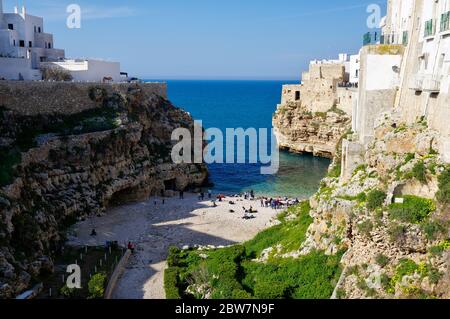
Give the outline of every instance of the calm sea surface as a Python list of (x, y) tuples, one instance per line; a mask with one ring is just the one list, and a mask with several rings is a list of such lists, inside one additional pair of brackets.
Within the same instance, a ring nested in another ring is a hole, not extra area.
[[(272, 116), (280, 99), (282, 85), (290, 81), (191, 81), (177, 80), (168, 82), (168, 91), (169, 99), (177, 106), (182, 108), (191, 113), (196, 120), (202, 120), (204, 128), (219, 128), (225, 133), (225, 128), (263, 128), (272, 129)], [(325, 159), (317, 158), (307, 155), (295, 155), (282, 152), (280, 156), (280, 168), (278, 174), (273, 176), (260, 175), (260, 164), (213, 164), (209, 167), (212, 181), (215, 185), (215, 191), (227, 193), (238, 193), (242, 191), (253, 189), (256, 193), (273, 196), (279, 195), (306, 198), (312, 196), (318, 188), (320, 181), (326, 174), (330, 161)]]

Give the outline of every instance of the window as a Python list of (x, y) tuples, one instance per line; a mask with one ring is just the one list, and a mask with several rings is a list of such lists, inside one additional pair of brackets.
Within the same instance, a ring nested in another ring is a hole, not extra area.
[(12, 24), (8, 24), (8, 29), (10, 30), (14, 30), (14, 25)]
[(405, 47), (406, 46), (408, 45), (409, 35), (408, 31), (404, 31), (403, 34), (402, 43)]
[(52, 48), (52, 44), (50, 43), (48, 43), (48, 49), (51, 49)]
[(38, 27), (38, 33), (41, 33), (41, 27)]
[(32, 41), (29, 41), (29, 47), (32, 48), (33, 44), (32, 46)]
[(14, 38), (13, 43), (14, 48), (16, 45), (16, 40)]
[(25, 47), (25, 41), (24, 40), (20, 40), (19, 43), (19, 47)]
[(432, 19), (425, 22), (425, 32), (424, 36), (426, 37), (433, 36), (435, 33), (435, 23), (434, 19)]
[(450, 10), (449, 12), (442, 14), (441, 17), (440, 31), (443, 32), (450, 30)]
[(37, 27), (35, 25), (34, 27), (34, 31), (36, 34), (37, 31)]
[(296, 91), (295, 94), (295, 99), (296, 101), (300, 100), (300, 91)]

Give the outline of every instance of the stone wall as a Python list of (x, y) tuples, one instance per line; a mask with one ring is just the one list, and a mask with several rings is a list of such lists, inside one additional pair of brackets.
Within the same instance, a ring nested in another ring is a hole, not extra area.
[(112, 84), (76, 82), (8, 81), (0, 81), (0, 105), (23, 115), (52, 114), (74, 114), (97, 107), (98, 103), (89, 97), (91, 88), (100, 88), (105, 90), (107, 94), (114, 92), (120, 94), (124, 94), (133, 89), (138, 88), (148, 94), (155, 94), (167, 99), (167, 83), (150, 83), (140, 84), (124, 83)]

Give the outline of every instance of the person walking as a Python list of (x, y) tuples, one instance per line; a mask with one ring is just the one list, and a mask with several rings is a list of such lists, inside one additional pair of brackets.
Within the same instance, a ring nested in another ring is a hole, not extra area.
[(180, 191), (179, 195), (180, 193), (180, 199), (183, 200), (184, 198), (184, 191)]
[(211, 199), (212, 197), (212, 192), (209, 188), (208, 193), (208, 199)]

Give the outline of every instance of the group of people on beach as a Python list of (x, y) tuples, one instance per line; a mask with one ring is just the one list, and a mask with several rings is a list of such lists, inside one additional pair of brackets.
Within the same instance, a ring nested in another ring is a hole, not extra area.
[(301, 202), (297, 199), (299, 198), (291, 199), (290, 199), (286, 197), (284, 199), (280, 198), (271, 198), (261, 197), (260, 200), (261, 207), (270, 208), (277, 210), (290, 207), (291, 206), (299, 204)]

